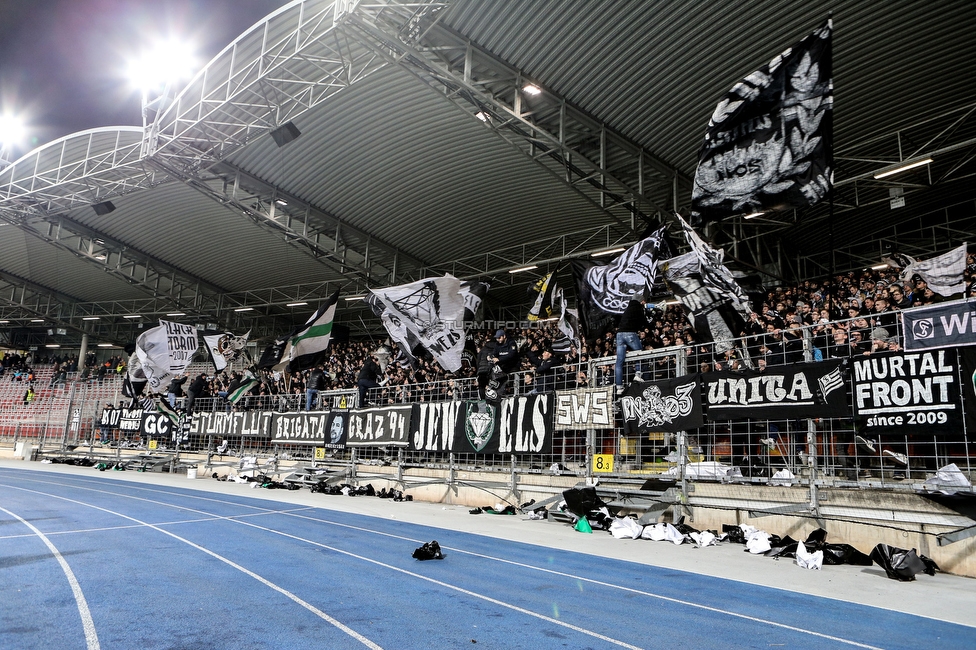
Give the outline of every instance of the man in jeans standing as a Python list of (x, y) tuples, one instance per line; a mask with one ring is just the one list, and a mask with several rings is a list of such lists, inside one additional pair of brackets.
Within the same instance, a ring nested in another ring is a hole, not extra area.
[(310, 411), (313, 405), (317, 405), (317, 400), (319, 392), (325, 388), (324, 365), (318, 364), (310, 373), (306, 389), (306, 398), (305, 411)]
[[(617, 395), (622, 394), (624, 389), (623, 382), (625, 358), (628, 350), (637, 351), (642, 350), (642, 343), (638, 332), (648, 327), (646, 312), (646, 299), (642, 298), (638, 300), (636, 296), (629, 301), (620, 319), (616, 336), (615, 391)], [(635, 378), (640, 379), (640, 366), (638, 366)]]

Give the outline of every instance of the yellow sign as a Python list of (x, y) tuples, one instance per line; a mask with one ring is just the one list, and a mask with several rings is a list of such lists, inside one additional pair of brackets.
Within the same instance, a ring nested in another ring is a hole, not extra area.
[(593, 457), (593, 472), (598, 473), (606, 473), (613, 472), (614, 459), (614, 455), (610, 454), (595, 454)]
[(158, 442), (155, 440), (150, 440), (148, 444), (148, 449), (151, 450), (156, 450), (158, 447)]
[(340, 397), (338, 408), (340, 409), (344, 409), (348, 408), (347, 403), (347, 399), (345, 395), (344, 395)]
[(326, 449), (322, 447), (316, 447), (314, 451), (314, 460), (324, 460), (326, 457)]

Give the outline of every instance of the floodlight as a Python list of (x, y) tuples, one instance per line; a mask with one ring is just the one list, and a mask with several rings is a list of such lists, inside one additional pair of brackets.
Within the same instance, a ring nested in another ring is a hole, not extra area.
[(27, 130), (23, 119), (19, 116), (11, 114), (0, 114), (0, 158), (2, 158), (4, 153), (8, 151), (15, 146), (19, 146), (23, 144), (27, 137)]
[(191, 46), (187, 43), (174, 40), (158, 41), (129, 62), (127, 76), (132, 85), (145, 93), (161, 89), (165, 86), (190, 77), (194, 74), (199, 64)]

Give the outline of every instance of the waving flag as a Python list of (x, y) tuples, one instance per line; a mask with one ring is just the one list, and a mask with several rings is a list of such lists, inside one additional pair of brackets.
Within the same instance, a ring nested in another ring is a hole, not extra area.
[(584, 334), (590, 338), (600, 336), (605, 330), (613, 325), (618, 315), (623, 313), (629, 301), (636, 296), (650, 298), (657, 276), (658, 262), (670, 256), (670, 247), (665, 236), (665, 228), (661, 227), (646, 238), (629, 248), (606, 265), (589, 260), (572, 260), (571, 265), (577, 290), (579, 315)]
[(169, 321), (159, 320), (159, 326), (146, 331), (136, 339), (135, 353), (141, 365), (142, 371), (152, 392), (160, 392), (167, 387), (171, 379), (184, 373), (199, 345), (198, 333), (195, 327)]
[(944, 254), (919, 262), (910, 256), (903, 254), (882, 258), (887, 263), (894, 268), (903, 267), (900, 274), (902, 283), (910, 281), (915, 274), (919, 275), (934, 293), (944, 296), (948, 296), (964, 292), (966, 287), (964, 277), (967, 261), (967, 243), (962, 245)]
[(294, 373), (314, 366), (323, 356), (331, 341), (331, 335), (339, 293), (338, 289), (334, 294), (327, 299), (307, 321), (305, 325), (294, 332), (287, 340), (281, 359), (275, 369), (283, 369), (287, 367), (288, 371)]
[(811, 205), (825, 197), (831, 189), (833, 169), (832, 142), (832, 23), (828, 20), (823, 26), (735, 85), (718, 104), (711, 118), (699, 156), (692, 197), (692, 216), (697, 224), (730, 216)]
[(463, 318), (465, 304), (461, 292), (460, 280), (448, 274), (443, 277), (427, 279), (399, 286), (370, 290), (385, 306), (383, 320), (391, 338), (401, 343), (401, 350), (410, 350), (410, 341), (415, 340), (428, 350), (445, 370), (455, 372), (461, 367), (464, 338)]
[(217, 372), (221, 371), (231, 363), (247, 356), (246, 346), (250, 331), (242, 336), (236, 336), (229, 332), (203, 334), (202, 338)]
[(530, 287), (530, 292), (536, 293), (536, 298), (527, 316), (528, 321), (533, 321), (545, 320), (551, 317), (558, 308), (554, 300), (557, 289), (557, 285), (552, 272), (550, 272)]
[(724, 264), (724, 250), (712, 248), (697, 235), (688, 223), (676, 215), (683, 228), (686, 239), (692, 251), (664, 262), (664, 275), (669, 287), (682, 304), (689, 321), (702, 341), (715, 341), (717, 351), (721, 352), (732, 347), (734, 338), (738, 337), (744, 328), (746, 318), (751, 310), (748, 298)]

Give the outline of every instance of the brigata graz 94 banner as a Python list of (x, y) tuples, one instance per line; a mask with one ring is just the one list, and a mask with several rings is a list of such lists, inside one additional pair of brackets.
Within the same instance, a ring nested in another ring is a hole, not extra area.
[(782, 419), (832, 417), (850, 417), (846, 388), (839, 360), (769, 367), (764, 371), (744, 371), (703, 373), (706, 413), (709, 420), (732, 420), (745, 418)]
[(701, 427), (704, 423), (701, 396), (701, 374), (695, 373), (672, 379), (653, 382), (633, 381), (620, 401), (625, 433), (632, 434), (642, 434), (652, 432), (674, 432)]
[(612, 428), (613, 424), (612, 404), (613, 404), (612, 386), (567, 391), (556, 391), (555, 396), (555, 413), (554, 424), (556, 430), (580, 430), (594, 428)]
[(350, 412), (347, 443), (349, 447), (356, 446), (409, 446), (411, 429), (410, 427), (413, 409), (411, 405), (357, 409)]
[(852, 359), (853, 375), (854, 412), (865, 431), (895, 434), (921, 434), (945, 437), (962, 435), (964, 419), (960, 396), (958, 352), (952, 348), (925, 352), (907, 352), (876, 354)]
[(320, 412), (274, 413), (271, 422), (271, 438), (273, 443), (304, 444), (312, 444), (329, 448), (345, 448), (348, 419), (348, 412), (336, 410)]
[(546, 454), (551, 452), (555, 398), (553, 393), (504, 398), (497, 406), (481, 401), (444, 402), (415, 404), (411, 425), (411, 449), (432, 452), (499, 454)]

